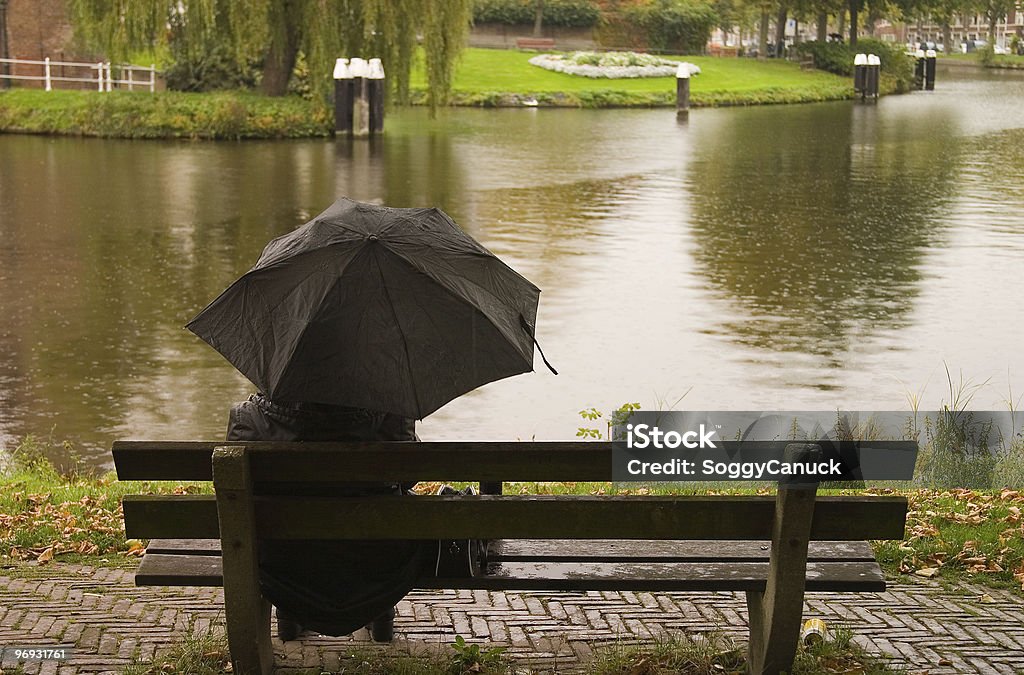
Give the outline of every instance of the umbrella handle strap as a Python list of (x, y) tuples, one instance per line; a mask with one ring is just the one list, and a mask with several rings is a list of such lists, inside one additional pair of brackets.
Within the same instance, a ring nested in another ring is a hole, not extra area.
[(558, 371), (554, 368), (546, 358), (539, 343), (536, 338), (532, 327), (523, 315), (520, 313), (520, 321), (521, 325), (529, 334), (541, 357), (545, 365), (554, 375), (558, 375)]
[(558, 375), (558, 371), (552, 366), (546, 358), (540, 346), (535, 337), (531, 333), (531, 338), (539, 353), (545, 366), (555, 375)]

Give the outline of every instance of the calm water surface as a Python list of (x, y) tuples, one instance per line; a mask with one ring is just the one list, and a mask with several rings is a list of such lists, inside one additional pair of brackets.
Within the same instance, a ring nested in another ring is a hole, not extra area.
[(113, 438), (210, 438), (222, 435), (228, 407), (252, 387), (182, 325), (255, 261), (267, 240), (310, 219), (340, 195), (397, 206), (436, 205), (542, 289), (538, 337), (560, 376), (542, 370), (488, 385), (444, 407), (421, 424), (423, 438), (572, 438), (581, 422), (577, 411), (590, 405), (606, 411), (628, 401), (693, 409), (904, 409), (919, 394), (926, 409), (949, 397), (945, 369), (979, 385), (974, 406), (1002, 408), (1006, 399), (1024, 393), (1024, 301), (1024, 78), (1013, 73), (940, 72), (939, 91), (884, 99), (874, 106), (851, 103), (692, 111), (688, 123), (677, 123), (674, 111), (451, 110), (432, 122), (421, 109), (392, 113), (385, 137), (373, 142), (326, 141), (217, 143), (155, 142), (0, 136), (0, 441), (10, 445), (27, 433), (69, 440), (95, 465), (104, 465)]

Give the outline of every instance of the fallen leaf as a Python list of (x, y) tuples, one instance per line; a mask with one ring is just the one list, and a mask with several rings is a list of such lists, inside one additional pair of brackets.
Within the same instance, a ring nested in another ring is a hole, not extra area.
[(991, 603), (995, 602), (995, 600), (991, 595), (987, 594), (983, 594), (980, 598), (980, 602), (985, 603)]
[(44, 564), (48, 562), (53, 560), (54, 554), (53, 547), (51, 546), (44, 550), (37, 558), (37, 562)]
[(932, 578), (940, 571), (936, 568), (922, 568), (915, 571), (914, 574), (917, 576), (925, 578)]

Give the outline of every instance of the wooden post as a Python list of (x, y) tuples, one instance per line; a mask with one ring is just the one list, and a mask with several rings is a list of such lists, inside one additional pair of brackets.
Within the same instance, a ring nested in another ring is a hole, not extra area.
[[(765, 675), (791, 671), (799, 638), (806, 581), (807, 554), (817, 486), (790, 487), (780, 484), (777, 497), (771, 545), (768, 577), (764, 593), (749, 590), (746, 594), (749, 617), (750, 637), (748, 648), (748, 673)], [(815, 447), (819, 456), (821, 447), (793, 444), (787, 447), (786, 456), (806, 458)]]
[(101, 92), (103, 91), (103, 62), (97, 63), (98, 79), (97, 78), (98, 86), (98, 91)]
[(45, 91), (51, 91), (52, 89), (51, 78), (50, 57), (45, 57), (44, 65), (45, 75)]
[(150, 68), (150, 72), (149, 89), (151, 93), (155, 92), (155, 64), (151, 64)]
[(337, 58), (333, 75), (335, 83), (334, 100), (335, 133), (350, 134), (352, 129), (352, 85), (353, 81), (347, 58)]
[(112, 67), (110, 62), (106, 62), (106, 69), (107, 73), (106, 78), (106, 91), (111, 93), (112, 89)]
[(677, 79), (677, 115), (688, 115), (689, 108), (690, 86), (690, 72), (687, 64), (680, 64), (677, 69), (676, 77)]
[(270, 605), (261, 595), (259, 583), (258, 551), (249, 456), (245, 447), (216, 447), (213, 456), (213, 479), (216, 495), (221, 538), (225, 608), (228, 638), (234, 673), (241, 675), (270, 675), (273, 667), (273, 652), (270, 637)]
[(132, 65), (127, 67), (127, 72), (128, 90), (133, 92), (133, 69)]
[(372, 134), (378, 134), (383, 132), (384, 124), (384, 101), (386, 89), (385, 84), (385, 74), (380, 58), (373, 58), (369, 60), (368, 81), (369, 131)]

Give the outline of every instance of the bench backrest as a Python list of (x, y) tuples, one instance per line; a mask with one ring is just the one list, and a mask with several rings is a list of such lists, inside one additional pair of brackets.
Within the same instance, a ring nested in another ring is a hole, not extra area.
[[(523, 538), (552, 539), (680, 539), (759, 540), (772, 538), (778, 500), (772, 496), (543, 496), (518, 495), (462, 497), (430, 496), (310, 497), (311, 488), (324, 482), (441, 480), (466, 481), (611, 481), (612, 453), (610, 442), (453, 442), (330, 443), (118, 442), (112, 448), (120, 480), (214, 480), (218, 492), (237, 490), (253, 495), (254, 524), (258, 537), (272, 539)], [(216, 497), (212, 495), (137, 495), (124, 498), (126, 533), (130, 538), (217, 539), (220, 535)], [(902, 539), (907, 506), (904, 498), (883, 496), (817, 497), (809, 537), (814, 540)]]

